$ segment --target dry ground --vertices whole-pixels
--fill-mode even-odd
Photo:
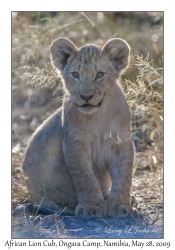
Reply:
[[[22,173],[21,164],[23,152],[18,148],[12,155],[13,163],[13,171],[15,171],[12,176],[12,237],[15,238],[163,238],[163,174],[161,168],[154,169],[150,169],[148,164],[146,164],[147,158],[142,156],[142,162],[140,156],[136,154],[136,162],[139,163],[133,177],[132,188],[132,193],[135,195],[137,202],[136,206],[139,212],[139,217],[129,217],[117,219],[109,218],[100,219],[84,218],[80,216],[76,216],[73,212],[66,209],[60,210],[51,210],[42,206],[42,200],[40,206],[34,206],[30,202],[30,198],[26,189],[24,177]]]

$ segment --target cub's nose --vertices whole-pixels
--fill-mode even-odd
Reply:
[[[94,95],[80,95],[80,97],[86,101],[88,101],[93,98]]]

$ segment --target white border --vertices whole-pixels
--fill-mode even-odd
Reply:
[[[165,207],[165,237],[164,241],[171,241],[171,250],[175,244],[174,229],[174,213],[175,197],[174,193],[175,189],[174,183],[175,173],[175,167],[174,156],[175,148],[174,144],[175,116],[175,94],[174,87],[175,83],[174,76],[175,69],[174,62],[174,10],[172,1],[160,1],[146,0],[148,1],[127,0],[119,2],[115,0],[101,1],[84,1],[80,0],[72,1],[60,1],[56,0],[44,1],[33,1],[7,0],[1,2],[0,23],[1,28],[0,41],[1,56],[0,79],[0,84],[1,88],[0,95],[0,156],[1,167],[0,182],[0,190],[1,194],[0,205],[1,218],[0,231],[0,245],[1,249],[6,249],[4,246],[4,241],[11,238],[11,164],[11,154],[10,150],[11,142],[11,11],[51,11],[55,10],[60,11],[119,11],[164,11],[165,25],[164,39],[165,43],[164,47],[165,49],[165,124],[165,191],[165,201],[164,199]]]

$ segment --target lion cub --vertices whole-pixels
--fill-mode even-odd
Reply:
[[[130,193],[132,177],[132,171],[134,156],[134,148],[131,139],[131,121],[129,108],[122,90],[118,83],[118,80],[122,72],[128,67],[130,48],[126,41],[118,38],[113,39],[107,42],[102,48],[93,44],[88,44],[78,49],[73,42],[66,38],[59,38],[52,43],[51,48],[51,60],[53,65],[60,73],[62,77],[65,92],[62,107],[53,114],[36,130],[31,139],[27,148],[24,161],[23,168],[28,178],[27,183],[33,201],[39,203],[43,197],[47,201],[47,205],[55,203],[62,207],[68,206],[70,208],[75,209],[75,214],[84,216],[103,217],[107,216],[116,217],[129,213],[133,211],[130,201]]]

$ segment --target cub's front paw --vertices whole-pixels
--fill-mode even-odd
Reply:
[[[95,204],[89,204],[91,203],[83,204],[79,203],[76,208],[75,210],[75,214],[78,215],[82,215],[86,217],[88,216],[101,218],[102,217],[106,217],[107,215],[107,205],[105,201],[101,200]]]
[[[112,202],[107,202],[107,214],[109,217],[118,218],[125,217],[129,215],[133,217],[138,217],[138,213],[137,209],[133,208],[131,205],[127,204],[116,204]]]

